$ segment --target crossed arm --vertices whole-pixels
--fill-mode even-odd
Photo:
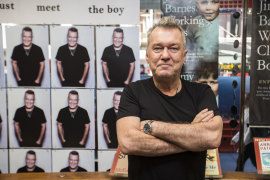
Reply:
[[[182,124],[168,123],[159,121],[155,121],[151,124],[152,126],[152,131],[151,135],[145,134],[142,129],[146,121],[142,121],[142,123],[138,117],[131,116],[122,118],[117,121],[117,128],[118,140],[120,149],[124,154],[146,156],[161,156],[173,154],[188,151],[202,151],[204,150],[218,147],[220,143],[222,131],[222,120],[220,116],[214,116],[212,111],[206,109],[198,113],[191,124]]]

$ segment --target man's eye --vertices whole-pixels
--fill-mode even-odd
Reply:
[[[169,49],[171,52],[176,52],[180,49],[178,48],[173,47]]]
[[[163,49],[160,47],[155,47],[154,50],[157,51],[161,51]]]

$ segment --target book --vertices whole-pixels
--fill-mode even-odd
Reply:
[[[120,177],[128,177],[128,155],[126,155],[121,152],[119,147],[118,147],[115,155],[114,158],[112,166],[110,170],[110,175]]]
[[[205,178],[222,178],[222,174],[221,169],[219,155],[218,148],[214,149],[207,150],[206,163],[205,174]]]
[[[206,164],[205,177],[208,178],[222,178],[222,176],[220,162],[219,155],[217,147],[216,149],[208,150],[207,151]],[[110,175],[118,177],[128,177],[128,155],[124,155],[120,150],[118,147],[115,155],[112,166],[110,170]]]
[[[255,154],[256,158],[257,170],[258,174],[270,174],[270,138],[260,138],[254,137],[254,142]]]

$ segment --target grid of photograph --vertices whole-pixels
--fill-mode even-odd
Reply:
[[[106,171],[110,169],[118,144],[116,130],[116,118],[122,91],[125,85],[140,79],[139,44],[139,26],[126,27],[114,26],[71,26],[49,25],[5,25],[0,28],[0,125],[0,173],[40,172],[61,172]]]

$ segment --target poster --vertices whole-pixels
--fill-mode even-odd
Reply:
[[[33,26],[6,26],[6,33],[7,47],[6,51],[7,69],[7,87],[30,86],[36,86],[44,88],[50,87],[50,69],[48,53],[49,51],[48,47],[49,43],[48,30],[48,26]],[[30,47],[28,54],[24,55],[22,52],[25,46]],[[20,80],[18,78],[15,73],[14,62],[17,62],[17,69]],[[30,80],[32,84],[35,80],[39,79],[38,85],[29,84]],[[43,71],[40,64],[40,63],[44,63]],[[42,71],[41,76],[39,75]],[[25,83],[21,82],[25,81]]]
[[[51,115],[50,110],[51,106],[50,97],[50,89],[33,89],[11,88],[7,90],[8,96],[8,106],[9,112],[8,110],[9,138],[9,147],[12,148],[34,147],[51,148]],[[42,128],[39,128],[43,125],[41,124],[45,124],[45,130],[43,137],[42,137],[39,145],[35,143],[40,137],[42,133]],[[23,115],[19,112],[26,114],[27,110],[33,108],[30,116]],[[16,129],[16,124],[17,122],[20,130]],[[20,135],[21,139],[19,138],[17,133],[21,134]],[[14,120],[17,116],[16,121]]]
[[[251,126],[270,126],[270,122],[269,118],[270,114],[269,108],[270,104],[270,57],[269,59],[270,53],[270,44],[269,46],[270,38],[270,0],[266,0],[264,1],[253,1],[252,25],[252,33],[251,56],[251,89],[250,94],[251,92],[250,113],[250,122],[249,120]]]
[[[98,150],[97,139],[102,136],[97,137],[97,103],[105,101],[102,96],[97,99],[97,88],[108,88],[104,80],[101,59],[104,49],[113,44],[113,30],[118,27],[123,29],[124,33],[123,44],[132,48],[135,58],[134,72],[130,79],[130,83],[139,79],[139,50],[140,0],[106,0],[96,1],[80,0],[76,1],[70,0],[27,0],[23,1],[1,0],[0,23],[0,101],[3,106],[0,111],[2,129],[0,129],[0,149],[7,158],[0,158],[0,172],[5,173],[16,173],[18,169],[26,165],[25,159],[27,151],[35,151],[37,159],[36,164],[46,172],[58,172],[69,165],[68,154],[73,150],[79,152],[81,159],[79,165],[83,167],[88,171],[95,171],[99,168],[108,170],[110,166],[107,157],[111,158],[115,150],[107,151],[99,156],[103,164],[99,167],[95,166]],[[23,109],[26,104],[34,105],[40,108],[44,113],[45,118],[38,124],[43,130],[33,127],[29,122],[27,128],[21,128],[28,134],[26,139],[36,144],[27,145],[16,136],[20,134],[18,124],[13,121],[18,109]],[[81,73],[82,85],[74,84],[63,84],[59,76],[60,69],[57,65],[57,58],[58,50],[68,44],[67,53],[62,54],[74,56],[73,60],[89,62],[88,73],[85,66],[77,71],[77,62],[69,63],[69,69],[75,70],[67,73],[67,69],[62,67],[63,73],[77,78],[71,83],[78,82],[77,72],[86,72],[86,76],[83,82]],[[75,119],[77,115],[88,114],[90,122],[85,122],[83,131],[79,128],[72,126],[64,134],[69,132],[69,144],[59,136],[60,132],[57,119],[61,109],[72,109],[72,106],[78,106],[87,113],[72,112],[66,113]],[[78,45],[87,51],[89,58],[84,57],[79,60],[75,57],[79,50]],[[36,136],[31,134],[35,129],[39,132],[40,138],[44,129],[44,123],[46,127],[42,143],[37,143]],[[70,101],[68,92],[76,90],[79,96],[75,103]],[[16,74],[25,75],[26,79],[31,80],[31,84],[22,83]],[[108,107],[104,104],[104,108],[113,108],[113,93],[108,99]],[[29,99],[24,96],[29,89],[34,92],[35,98]],[[39,58],[29,58],[35,52],[34,47],[40,49],[38,54]],[[31,110],[26,112],[23,117],[32,117]],[[17,73],[14,61],[21,63]],[[78,131],[85,132],[79,142]],[[20,53],[14,53],[14,48],[19,46]],[[76,28],[78,33],[74,36],[74,31],[69,28]],[[106,143],[103,138],[103,149],[107,149]],[[77,137],[76,141],[72,142],[72,135]],[[36,83],[37,76],[41,77],[40,82]],[[44,64],[44,69],[42,73],[41,68],[40,64]],[[75,45],[69,44],[69,40],[75,42]],[[24,59],[31,59],[30,63]],[[61,56],[64,61],[68,59]],[[113,92],[116,88],[108,90]],[[103,109],[101,117],[106,109]]]
[[[218,70],[218,53],[219,45],[218,41],[219,11],[219,1],[217,0],[210,1],[198,0],[185,0],[181,1],[175,0],[163,0],[161,8],[164,16],[171,16],[176,18],[182,26],[185,32],[186,38],[186,48],[188,52],[185,64],[182,69],[181,78],[187,80],[191,81],[195,81],[206,73],[217,74]]]
[[[136,81],[140,79],[140,69],[139,52],[140,48],[139,43],[139,27],[96,27],[96,40],[97,66],[97,88],[109,88],[111,87],[115,88],[124,87],[124,83],[119,84],[115,84],[112,82],[122,82],[128,79],[128,74],[131,69],[130,64],[134,63],[133,73],[128,83]],[[119,56],[116,56],[112,54],[111,55],[111,51],[106,51],[106,49],[112,50],[112,44],[114,47],[121,46],[126,48],[122,51],[121,49]],[[105,70],[103,62],[107,62],[108,77],[111,79],[109,84],[104,73]],[[116,34],[120,34],[122,38],[121,42],[117,39],[113,38]],[[122,30],[122,32],[116,32],[116,29]],[[126,49],[131,48],[132,53]],[[129,58],[124,58],[126,53]]]
[[[95,121],[94,114],[95,116],[94,109],[95,111],[94,105],[94,91],[90,89],[51,89],[52,107],[52,148],[72,148],[76,147],[79,148],[83,148],[94,149],[95,147]],[[57,120],[62,119],[60,116],[60,111],[65,112],[68,118],[70,108],[71,110],[76,108],[81,109],[74,115],[74,119],[78,122],[70,125],[68,122],[62,122],[64,134],[65,142],[69,141],[70,134],[74,137],[80,136],[85,132],[87,133],[86,138],[80,147],[79,146],[79,141],[83,139],[78,140],[76,139],[76,145],[73,143],[70,145],[65,144],[59,135],[59,130],[58,126],[59,124]],[[77,97],[77,102],[70,101],[72,97]],[[89,126],[89,130],[86,130],[85,125]],[[77,96],[73,93],[78,93]],[[79,128],[81,131],[77,132]],[[83,118],[77,118],[79,117],[85,117]],[[87,122],[88,118],[90,122]]]
[[[51,48],[52,52],[51,69],[51,75],[52,87],[62,87],[66,86],[71,87],[78,87],[95,88],[95,49],[94,45],[95,43],[94,30],[94,26],[51,26],[50,29]],[[65,51],[62,50],[70,46],[78,48],[73,55],[70,55]],[[62,70],[63,76],[65,78],[65,84],[61,79],[59,75],[59,71],[57,67],[57,63],[61,63]],[[86,70],[86,76],[84,74],[85,62],[88,66],[88,70]],[[84,76],[83,83],[80,87],[79,81]],[[77,37],[75,40],[72,34],[76,35],[77,33]],[[66,82],[67,81],[71,82],[68,85]],[[76,30],[78,32],[72,32]],[[72,60],[73,62],[68,63]],[[78,51],[81,53],[76,53]],[[63,57],[63,59],[60,58]]]
[[[31,167],[34,165],[33,164],[41,169],[45,172],[51,172],[51,150],[47,149],[10,149],[9,152],[10,156],[9,161],[10,169],[10,173],[15,173],[24,167]],[[33,159],[33,156],[35,158],[34,162],[32,161],[28,161]]]
[[[270,174],[270,138],[256,138],[255,136],[254,141],[254,145],[255,153],[256,157],[257,171],[259,174]]]
[[[76,172],[84,172],[82,171],[92,172],[95,170],[94,166],[95,162],[94,155],[94,151],[92,150],[83,150],[73,149],[71,150],[53,150],[52,153],[52,163],[53,169],[52,167],[52,172],[67,172],[69,171],[65,171],[70,168],[70,167],[76,169],[77,167],[79,171]]]

